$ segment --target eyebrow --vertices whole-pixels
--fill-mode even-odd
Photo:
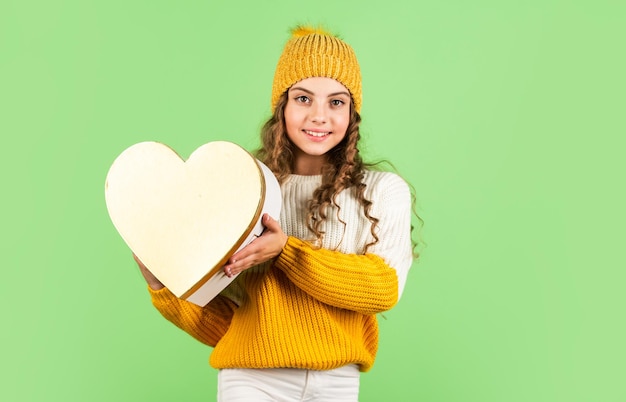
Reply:
[[[314,95],[315,95],[314,92],[302,87],[293,87],[289,89],[290,93],[292,90],[300,90],[309,94]],[[344,95],[350,97],[350,95],[348,92],[344,91],[339,91],[341,92],[337,92],[329,94],[328,97],[331,97],[340,95]]]

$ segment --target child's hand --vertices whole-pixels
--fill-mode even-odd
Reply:
[[[224,271],[227,276],[231,277],[247,269],[269,260],[280,254],[287,241],[288,237],[282,230],[278,222],[265,213],[262,219],[265,229],[261,236],[255,239],[241,250],[232,256],[224,267]]]
[[[133,257],[137,263],[139,267],[141,272],[149,286],[154,290],[159,290],[165,287],[147,268],[139,259],[133,252]]]

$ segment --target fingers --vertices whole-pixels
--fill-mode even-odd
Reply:
[[[232,277],[240,273],[245,270],[257,265],[262,262],[252,256],[238,260],[233,258],[230,263],[224,266],[224,272],[228,277]]]
[[[139,267],[141,273],[144,278],[150,287],[154,290],[159,290],[165,287],[162,282],[159,281],[133,252],[133,257]]]
[[[273,253],[269,250],[265,241],[267,239],[262,239],[259,237],[230,258],[228,262],[224,267],[224,271],[227,276],[231,277],[245,270],[262,263],[274,257]]]
[[[247,269],[257,265],[257,262],[253,259],[250,258],[242,260],[234,260],[230,263],[224,266],[224,272],[228,277],[232,277],[238,274]]]
[[[249,244],[230,258],[224,268],[224,272],[228,277],[232,277],[243,271],[277,256],[282,250],[287,240],[287,236],[282,230],[279,223],[268,214],[264,214],[262,218],[262,222],[266,229],[262,234]]]
[[[240,250],[229,259],[227,263],[231,265],[243,261],[247,259],[251,256],[257,254],[261,252],[263,248],[261,242],[256,242],[261,238],[259,237],[255,238],[255,239],[242,249]]]
[[[146,267],[143,263],[136,255],[137,254],[132,253],[134,260],[135,260],[139,267],[145,269]]]

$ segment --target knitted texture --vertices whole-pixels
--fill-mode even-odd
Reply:
[[[178,298],[166,288],[156,291],[148,287],[151,294],[153,304],[160,312],[167,319],[201,342],[213,347],[225,333],[229,326],[233,313],[237,306],[233,301],[223,296],[219,295],[211,302],[211,308],[203,308],[194,304]]]
[[[272,368],[285,367],[322,370],[331,369],[354,363],[363,371],[369,370],[374,362],[378,345],[378,326],[375,314],[390,309],[397,301],[402,291],[412,260],[410,234],[410,195],[407,184],[395,174],[368,171],[365,177],[366,195],[373,203],[372,213],[381,219],[378,234],[381,240],[370,249],[376,254],[363,254],[365,245],[371,241],[370,224],[360,211],[351,192],[347,190],[338,194],[339,219],[349,224],[344,228],[336,216],[337,209],[330,210],[321,249],[315,249],[303,240],[312,237],[305,224],[306,202],[313,190],[320,184],[321,176],[292,176],[282,185],[284,206],[280,219],[283,229],[290,237],[281,254],[273,261],[245,271],[219,296],[202,309],[177,298],[166,289],[152,292],[153,302],[165,317],[200,341],[215,346],[209,362],[216,368]]]
[[[293,30],[291,39],[287,43],[279,59],[276,69],[273,84],[271,104],[273,112],[281,95],[295,83],[304,79],[312,77],[326,77],[335,79],[346,87],[350,92],[354,101],[355,111],[360,112],[362,99],[361,86],[361,77],[360,68],[355,54],[351,46],[335,36],[320,29],[300,27]]]

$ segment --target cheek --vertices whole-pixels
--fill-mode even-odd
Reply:
[[[284,114],[285,124],[290,125],[299,124],[301,117],[297,108],[292,107],[291,108],[289,104],[285,107]]]
[[[338,121],[337,121],[340,128],[341,126],[342,131],[346,132],[349,125],[350,118],[349,113],[347,114],[342,114]]]
[[[300,125],[296,122],[293,120],[289,120],[285,119],[285,125],[286,135],[292,142],[297,140],[300,129]]]
[[[287,106],[284,111],[284,121],[287,132],[289,132],[294,123],[294,119],[293,114]]]

